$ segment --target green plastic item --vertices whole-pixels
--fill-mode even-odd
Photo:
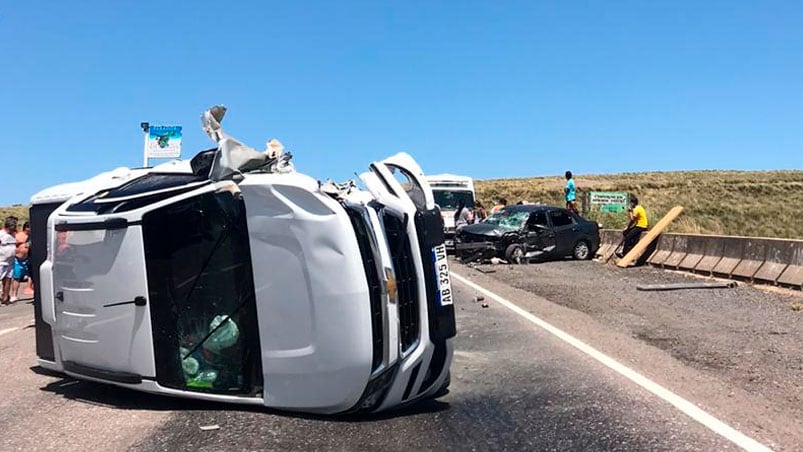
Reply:
[[[222,315],[219,315],[214,317],[209,326],[209,331],[212,331],[223,323],[204,343],[204,348],[212,352],[217,353],[224,349],[232,346],[236,343],[239,336],[239,329],[237,325],[232,319]]]
[[[214,383],[216,380],[218,375],[216,371],[212,370],[207,370],[199,374],[194,378],[187,380],[186,385],[187,387],[196,388],[212,388]]]

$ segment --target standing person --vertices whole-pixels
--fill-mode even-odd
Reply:
[[[564,192],[566,204],[566,209],[578,214],[576,203],[576,186],[573,177],[572,172],[567,170],[565,173],[566,184],[564,188]]]
[[[14,259],[16,251],[16,240],[14,236],[17,226],[17,220],[13,217],[8,217],[5,220],[3,229],[0,229],[0,281],[2,281],[2,291],[0,294],[0,304],[10,304],[10,297]]]
[[[483,221],[487,218],[487,214],[484,208],[484,207],[480,201],[476,201],[475,203],[474,216],[474,222],[478,223]]]
[[[507,200],[504,198],[500,198],[497,205],[496,205],[491,209],[491,213],[492,215],[501,211],[507,204]]]
[[[470,210],[465,206],[465,201],[461,199],[458,203],[457,209],[454,218],[456,231],[467,225],[472,223],[473,218]]]
[[[30,223],[26,221],[23,225],[22,230],[16,233],[15,237],[16,241],[16,250],[13,268],[11,292],[10,302],[17,301],[20,284],[30,277],[29,261],[30,239]]]
[[[637,196],[631,196],[630,203],[629,216],[630,220],[627,227],[623,232],[624,237],[622,250],[618,257],[622,257],[628,253],[638,242],[643,232],[647,231],[648,225],[648,221],[646,211],[639,203]]]

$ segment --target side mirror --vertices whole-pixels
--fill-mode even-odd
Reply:
[[[218,142],[223,138],[223,134],[221,124],[227,110],[225,106],[221,105],[216,105],[205,111],[201,116],[202,127],[204,131],[213,141]]]

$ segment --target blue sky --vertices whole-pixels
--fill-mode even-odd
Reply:
[[[0,148],[6,168],[0,204],[27,203],[32,194],[50,185],[84,178],[117,167],[142,165],[141,121],[184,125],[184,158],[212,145],[199,128],[199,113],[218,102],[230,108],[224,124],[229,133],[258,149],[275,136],[295,155],[296,168],[318,178],[345,179],[366,168],[368,162],[402,150],[413,153],[426,172],[451,172],[487,178],[561,174],[571,168],[576,174],[685,169],[801,169],[803,160],[803,2],[681,1],[509,1],[211,2],[101,1],[61,2],[32,0],[0,4],[0,40],[4,63],[0,72],[0,121],[4,131]]]

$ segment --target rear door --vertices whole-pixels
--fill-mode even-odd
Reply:
[[[142,376],[155,376],[145,264],[142,242],[142,229],[139,223],[129,223],[125,218],[113,218],[98,222],[58,222],[52,245],[54,251],[53,272],[55,315],[56,319],[55,332],[62,362],[66,371],[123,383],[139,383]]]
[[[555,234],[556,248],[556,256],[565,256],[571,253],[571,251],[575,244],[579,233],[579,229],[574,219],[569,212],[563,209],[554,209],[549,211],[550,220],[551,220]]]

